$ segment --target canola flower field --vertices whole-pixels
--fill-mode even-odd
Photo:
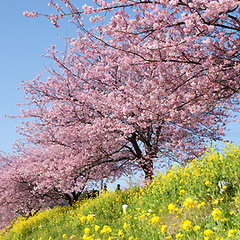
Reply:
[[[73,239],[94,240],[113,240],[117,239],[134,240],[146,240],[169,239],[211,240],[240,239],[240,189],[239,185],[240,171],[240,152],[239,148],[232,144],[226,144],[225,148],[220,152],[212,148],[208,149],[199,158],[194,160],[185,167],[177,167],[164,174],[159,174],[152,183],[148,184],[143,187],[136,187],[123,192],[115,192],[105,193],[96,198],[77,203],[73,206],[57,207],[39,213],[35,216],[27,219],[20,217],[8,233],[4,232],[0,235],[0,239],[35,240]],[[224,181],[232,184],[226,187],[222,187],[220,192],[219,181]],[[123,211],[122,205],[127,205],[126,212]]]

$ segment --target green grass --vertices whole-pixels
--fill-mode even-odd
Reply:
[[[22,240],[69,239],[83,239],[90,240],[94,239],[103,240],[124,239],[131,240],[135,239],[142,240],[173,239],[188,239],[192,240],[201,239],[207,240],[216,239],[240,239],[240,215],[239,211],[240,201],[240,189],[239,185],[240,173],[240,150],[235,146],[229,144],[220,152],[211,148],[204,153],[199,159],[194,161],[184,168],[176,168],[163,175],[158,175],[152,183],[140,188],[136,187],[125,192],[119,193],[114,192],[101,194],[98,198],[79,203],[72,207],[56,207],[39,213],[35,216],[28,219],[20,218],[14,225],[7,235],[0,236],[0,239]],[[218,185],[218,181],[226,181],[231,183],[231,187],[227,189],[221,194]],[[123,203],[128,205],[126,214],[123,213],[122,208]]]

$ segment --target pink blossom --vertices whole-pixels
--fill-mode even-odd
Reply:
[[[23,15],[27,17],[37,17],[38,15],[39,14],[35,11],[30,12],[26,11],[22,13],[24,14]]]

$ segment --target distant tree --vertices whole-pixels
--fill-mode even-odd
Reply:
[[[34,147],[18,149],[18,152],[13,155],[1,156],[0,183],[0,216],[1,228],[10,223],[15,217],[20,216],[29,217],[36,213],[41,209],[45,209],[52,206],[63,203],[63,200],[67,201],[69,205],[73,205],[75,201],[77,201],[82,198],[83,191],[89,187],[95,185],[98,178],[94,175],[94,169],[97,175],[98,170],[93,168],[88,170],[87,167],[81,166],[76,156],[67,156],[70,152],[61,146],[57,146],[46,148],[41,148],[41,146]],[[62,151],[64,151],[64,158],[62,154],[58,154]]]

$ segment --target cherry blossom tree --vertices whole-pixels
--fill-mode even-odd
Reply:
[[[1,228],[9,224],[18,216],[30,217],[37,213],[38,211],[58,204],[62,204],[64,199],[68,204],[73,205],[75,201],[79,200],[82,196],[84,190],[88,190],[96,185],[96,180],[98,180],[100,175],[108,174],[107,170],[99,172],[99,166],[92,164],[91,167],[83,165],[77,155],[73,156],[73,151],[70,151],[64,147],[58,145],[41,148],[41,145],[22,148],[20,144],[18,151],[13,155],[2,156],[1,162],[0,187],[0,206],[1,212],[0,216]],[[88,197],[91,197],[91,192],[89,191]]]
[[[231,114],[230,110],[236,110],[239,88],[239,1],[224,0],[220,1],[201,0],[189,1],[141,1],[125,0],[111,1],[97,0],[93,1],[94,6],[76,6],[70,1],[51,1],[49,7],[56,7],[56,14],[46,15],[52,22],[55,27],[59,27],[58,22],[60,18],[70,17],[70,21],[76,25],[78,38],[67,38],[68,52],[61,57],[54,45],[47,56],[54,60],[60,70],[48,69],[50,76],[47,81],[41,81],[40,75],[36,80],[23,83],[33,107],[23,113],[23,117],[33,117],[39,120],[34,124],[26,124],[23,130],[30,141],[45,144],[57,144],[67,146],[73,150],[78,149],[83,155],[87,152],[90,156],[97,151],[99,155],[93,160],[87,160],[86,164],[91,165],[92,161],[122,164],[129,170],[143,169],[146,179],[151,180],[154,161],[160,161],[164,156],[184,164],[204,148],[206,138],[219,139],[223,134],[223,130]],[[24,16],[35,17],[41,15],[36,12],[25,12]],[[92,28],[87,28],[87,20],[94,24]]]
[[[5,161],[1,169],[0,180],[0,194],[1,192],[0,203],[1,214],[0,216],[1,228],[10,224],[19,216],[29,217],[38,212],[45,204],[46,207],[52,204],[56,204],[60,197],[56,193],[54,197],[54,190],[52,185],[48,186],[48,189],[52,188],[51,190],[43,192],[37,189],[37,185],[39,177],[41,166],[41,161],[35,162],[40,159],[37,159],[34,161],[29,162],[27,157],[25,157],[23,162],[19,155],[19,157],[7,155],[7,161]],[[46,203],[46,202],[50,204],[48,205]]]

